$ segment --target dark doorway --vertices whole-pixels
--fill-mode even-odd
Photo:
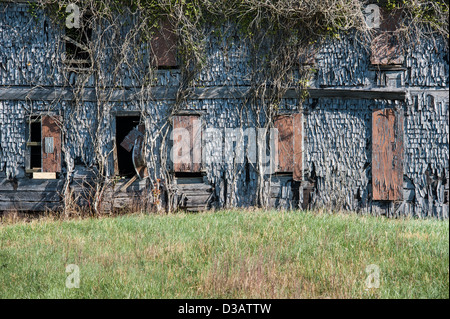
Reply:
[[[41,169],[42,165],[41,139],[41,121],[40,117],[32,117],[29,126],[29,131],[30,135],[29,142],[31,142],[30,151],[30,169]]]
[[[133,177],[136,173],[132,160],[132,153],[127,151],[125,148],[120,145],[128,134],[140,123],[140,116],[116,116],[116,141],[117,155],[119,175],[125,177]]]

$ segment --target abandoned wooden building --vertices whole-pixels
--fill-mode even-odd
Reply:
[[[223,28],[221,37],[212,36],[206,44],[204,65],[191,82],[181,104],[179,93],[185,82],[177,39],[164,25],[151,40],[150,49],[139,47],[145,57],[154,56],[157,64],[151,86],[140,83],[129,65],[119,66],[105,54],[96,67],[113,67],[119,70],[120,77],[98,79],[95,72],[85,76],[86,72],[94,68],[90,55],[82,50],[85,37],[95,37],[100,29],[93,27],[76,38],[73,30],[55,25],[42,9],[33,7],[26,1],[0,1],[0,211],[33,211],[60,210],[75,205],[105,211],[138,205],[146,208],[200,210],[214,208],[263,206],[284,209],[334,207],[370,214],[394,216],[431,216],[448,219],[449,157],[449,56],[445,41],[423,39],[419,44],[400,52],[389,42],[367,44],[353,39],[351,35],[327,41],[315,52],[311,61],[312,77],[308,84],[308,96],[300,99],[300,91],[295,88],[287,90],[268,127],[277,129],[266,144],[260,133],[266,122],[266,114],[246,105],[259,102],[247,98],[252,88],[250,72],[252,53],[233,28]],[[99,86],[111,88],[100,92]],[[84,89],[76,90],[81,81]]]

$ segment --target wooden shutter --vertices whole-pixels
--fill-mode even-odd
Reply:
[[[200,119],[198,116],[175,116],[173,120],[173,129],[186,129],[188,136],[186,137],[189,141],[189,150],[183,149],[188,145],[181,145],[183,136],[174,136],[174,151],[178,151],[184,153],[188,151],[190,156],[182,161],[174,162],[174,172],[201,172],[201,137],[202,139]],[[178,155],[182,155],[180,152]]]
[[[373,200],[401,200],[403,191],[403,115],[391,109],[378,110],[373,112],[372,123],[372,176]]]
[[[136,127],[137,128],[132,129],[128,135],[123,140],[120,145],[121,146],[129,152],[131,152],[135,144],[137,139],[145,135],[145,124],[141,124]]]
[[[172,26],[168,20],[162,20],[160,28],[156,29],[153,37],[151,43],[152,51],[155,56],[158,67],[173,67],[177,66],[176,55],[176,47],[177,39],[176,35]]]
[[[283,173],[292,172],[294,180],[299,181],[302,179],[302,116],[299,112],[298,114],[278,116],[274,122],[274,127],[278,129],[278,146],[277,144],[278,163],[277,172]]]
[[[58,125],[61,121],[59,116],[55,116],[43,115],[41,120],[42,132],[42,143],[41,141],[42,149],[42,172],[61,172],[61,130]]]

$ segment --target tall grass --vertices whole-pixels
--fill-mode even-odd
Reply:
[[[449,298],[449,221],[427,220],[398,220],[343,214],[332,215],[307,212],[243,211],[234,210],[200,214],[138,215],[66,221],[58,220],[44,220],[0,226],[0,298]],[[67,264],[77,264],[80,269],[80,288],[68,289],[65,285],[69,273],[65,273]],[[380,288],[368,288],[366,267],[373,264],[380,268]]]

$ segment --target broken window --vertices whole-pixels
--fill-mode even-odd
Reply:
[[[279,173],[292,173],[295,181],[302,181],[302,117],[300,113],[295,114],[278,116],[274,121],[274,126],[278,131],[278,143],[275,144],[277,149],[276,153],[277,171]]]
[[[140,178],[143,178],[147,176],[147,169],[144,152],[145,125],[141,123],[141,116],[116,116],[116,145],[114,154],[115,158],[115,173],[120,176],[130,178],[136,175]]]
[[[63,38],[65,41],[65,63],[72,69],[80,70],[89,68],[92,66],[89,47],[89,44],[92,38],[92,33],[91,20],[92,16],[87,13],[84,13],[81,18],[79,27],[75,26],[71,28],[65,27],[65,35]]]
[[[177,40],[176,35],[173,28],[168,20],[162,20],[160,28],[156,29],[151,42],[151,47],[154,58],[154,63],[158,68],[163,69],[177,68],[176,51],[176,44]]]
[[[372,118],[372,178],[373,200],[402,200],[403,191],[403,114],[392,109],[374,110]]]
[[[201,173],[202,144],[201,143],[202,135],[201,122],[199,116],[193,115],[187,115],[183,116],[175,116],[173,119],[173,155],[174,173]]]
[[[40,116],[31,116],[28,121],[28,139],[26,144],[27,148],[27,154],[26,173],[33,173],[34,178],[45,175],[45,178],[56,178],[56,173],[61,173],[61,131],[60,126],[61,120],[59,116],[45,115]],[[50,173],[48,174],[36,174],[38,173]]]

